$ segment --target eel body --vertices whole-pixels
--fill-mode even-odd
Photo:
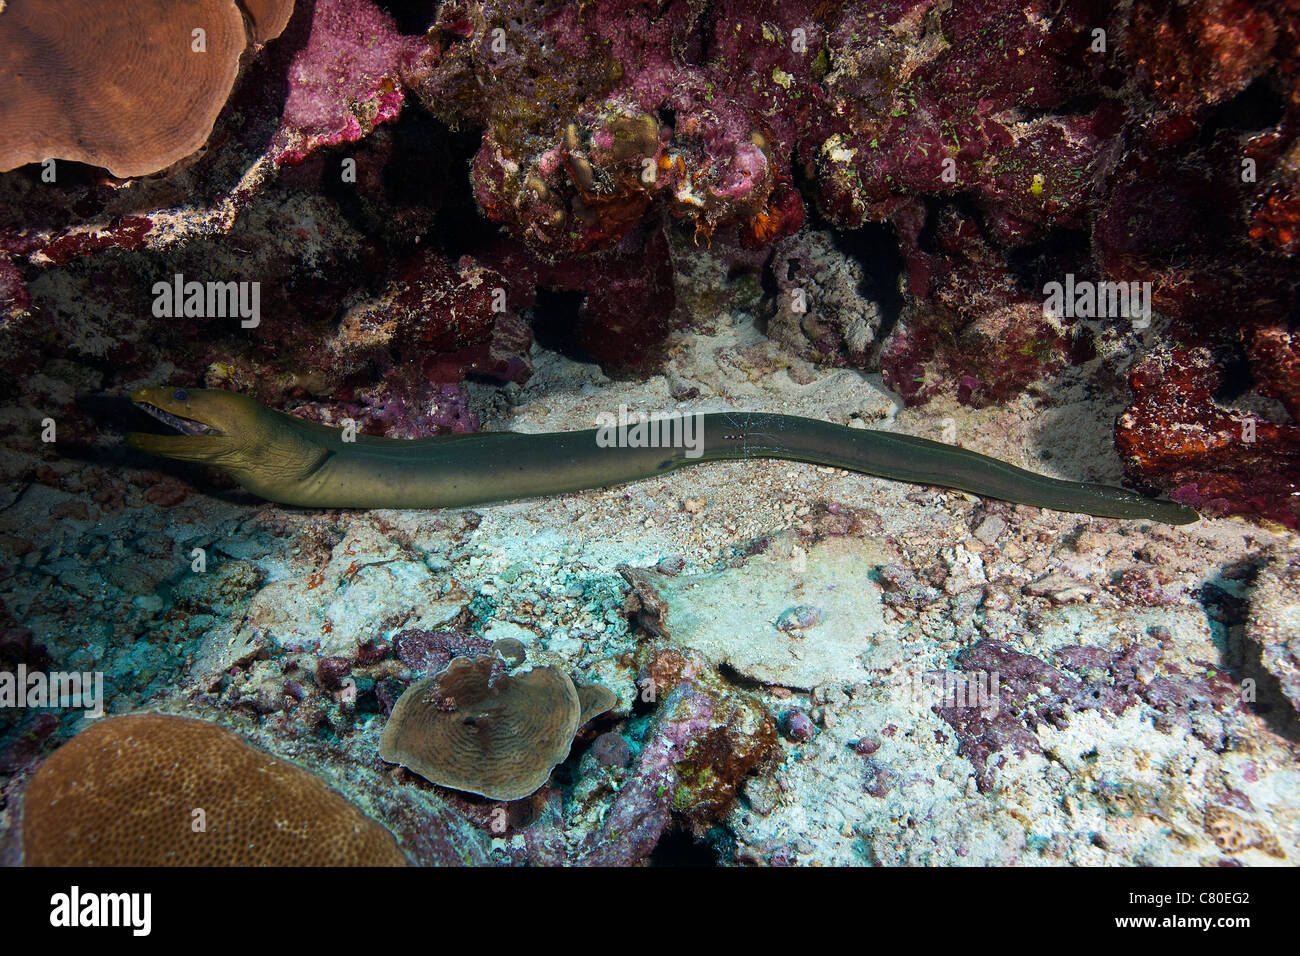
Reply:
[[[1005,501],[1094,516],[1186,524],[1200,517],[1193,509],[1173,501],[1149,498],[1123,488],[1049,478],[959,447],[906,435],[847,427],[813,419],[766,413],[696,414],[692,447],[606,447],[600,441],[602,429],[553,433],[486,432],[418,440],[387,439],[357,434],[345,442],[345,432],[269,409],[247,396],[221,390],[144,388],[132,393],[132,401],[180,431],[180,435],[129,434],[128,445],[155,455],[210,465],[226,472],[250,492],[277,503],[313,508],[407,509],[457,507],[581,491],[662,475],[688,465],[723,460],[770,458],[814,463],[901,481],[951,488]]]

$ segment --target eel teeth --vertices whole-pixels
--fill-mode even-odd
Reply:
[[[158,407],[148,403],[140,403],[140,407],[153,417],[186,435],[221,435],[219,430],[199,422],[171,414]]]

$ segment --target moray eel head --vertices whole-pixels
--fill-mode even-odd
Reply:
[[[225,472],[249,490],[270,500],[296,503],[284,492],[307,475],[327,456],[327,449],[310,433],[310,424],[265,408],[249,396],[223,390],[146,387],[133,391],[132,402],[181,434],[163,435],[134,432],[127,434],[127,446],[153,455],[213,466]]]
[[[160,435],[132,432],[127,437],[127,446],[158,456],[179,460],[218,465],[238,450],[245,430],[240,424],[257,410],[256,403],[247,397],[231,392],[203,389],[173,389],[157,387],[135,389],[131,397],[134,403],[152,416],[182,433],[178,435]]]

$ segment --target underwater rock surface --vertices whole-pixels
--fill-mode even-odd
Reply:
[[[470,0],[401,4],[370,0],[244,1],[196,115],[211,129],[192,143],[145,142],[151,162],[98,169],[51,149],[18,154],[38,114],[0,124],[1,154],[33,160],[0,175],[0,862],[19,862],[25,796],[61,747],[106,724],[43,697],[17,702],[17,674],[99,674],[104,712],[186,714],[316,775],[420,865],[651,865],[676,863],[683,844],[716,865],[1294,865],[1300,861],[1300,622],[1296,615],[1300,424],[1300,22],[1294,0],[874,2],[791,0]],[[721,462],[601,490],[450,511],[308,511],[267,504],[204,468],[160,463],[122,448],[135,411],[117,399],[140,386],[231,388],[305,420],[392,439],[585,429],[622,409],[783,412],[958,444],[1053,477],[1159,490],[1205,515],[1187,527],[1081,517],[770,458]],[[380,757],[382,731],[409,689],[497,648],[492,678],[533,667],[618,699],[564,731],[514,800],[439,785]]]
[[[657,862],[655,847],[673,830],[690,834],[720,864],[1293,862],[1300,838],[1291,822],[1300,782],[1294,768],[1287,587],[1275,584],[1295,546],[1288,534],[1212,519],[1183,530],[1046,512],[802,465],[757,461],[721,463],[623,487],[469,511],[312,514],[209,493],[131,468],[124,479],[64,463],[66,491],[35,483],[0,518],[6,666],[102,668],[109,713],[163,706],[226,718],[261,746],[315,769],[394,834],[413,862],[558,865]],[[667,375],[614,384],[594,367],[536,351],[536,373],[508,405],[492,385],[473,385],[474,403],[491,427],[542,431],[589,420],[611,397],[654,408],[682,384],[700,390],[699,406],[815,411],[832,396],[844,420],[894,415],[895,426],[925,436],[953,426],[968,446],[1030,456],[1036,469],[1113,480],[1087,469],[1107,443],[1106,415],[1082,384],[1047,423],[1026,404],[1009,413],[954,405],[897,412],[885,393],[848,370],[775,370],[755,318],[732,317],[716,335],[683,335]],[[509,639],[526,649],[529,664],[554,665],[615,691],[620,702],[579,734],[567,759],[532,797],[501,803],[437,787],[378,758],[380,729],[403,689],[451,659]],[[5,826],[12,825],[23,783],[44,754],[86,723],[80,715],[7,711]],[[952,706],[944,681],[973,695],[974,708]],[[192,548],[207,550],[207,570],[192,570]]]
[[[787,533],[762,542],[762,553],[746,559],[742,566],[708,574],[668,576],[652,570],[628,576],[642,605],[641,624],[681,646],[700,652],[715,665],[725,665],[747,679],[806,691],[862,666],[856,659],[885,637],[880,588],[871,577],[892,550],[868,539],[833,539],[805,550],[798,536]]]

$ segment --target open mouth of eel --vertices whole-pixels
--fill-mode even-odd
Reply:
[[[168,412],[148,402],[138,402],[137,405],[154,418],[186,435],[222,435],[220,430],[195,420],[182,417]]]

